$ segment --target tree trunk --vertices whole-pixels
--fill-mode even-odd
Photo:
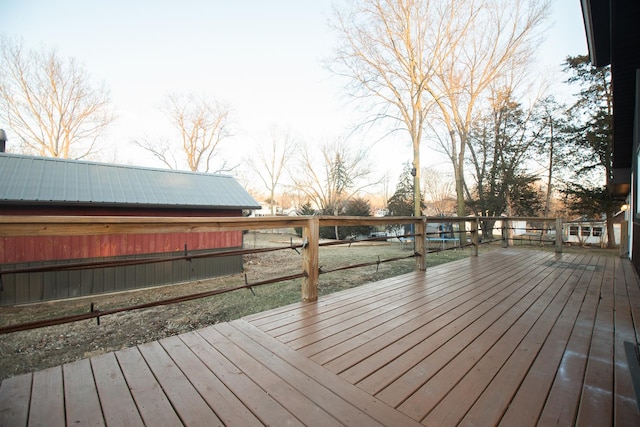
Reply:
[[[614,230],[614,212],[606,212],[607,243],[607,248],[612,249],[616,247],[616,244]]]

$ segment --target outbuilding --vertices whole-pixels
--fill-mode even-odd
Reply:
[[[237,217],[260,206],[233,177],[221,175],[62,159],[0,153],[0,222],[3,215],[109,216],[182,217]],[[198,258],[141,265],[48,272],[1,274],[5,271],[34,266],[96,261],[112,261],[220,251],[242,247],[242,231],[217,231],[211,232],[73,236],[0,237],[0,306],[82,296],[190,281],[241,272],[243,267],[241,255]]]

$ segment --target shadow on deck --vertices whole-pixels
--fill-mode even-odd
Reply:
[[[4,380],[0,388],[0,425],[226,425],[352,425],[362,426],[459,425],[640,425],[640,417],[625,347],[637,350],[640,316],[640,290],[638,278],[629,261],[613,257],[509,249],[493,252],[325,296],[314,303],[298,303],[193,332],[53,368]]]

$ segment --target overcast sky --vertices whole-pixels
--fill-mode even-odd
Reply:
[[[345,134],[353,119],[352,108],[341,95],[340,83],[323,67],[322,60],[330,55],[334,46],[334,36],[327,24],[335,0],[180,0],[0,0],[0,33],[21,37],[28,46],[56,48],[61,55],[75,57],[95,81],[102,81],[110,88],[112,101],[119,118],[107,136],[107,143],[118,149],[116,161],[163,167],[145,153],[132,148],[131,139],[160,137],[168,130],[163,116],[158,110],[167,94],[173,92],[205,93],[227,101],[233,106],[235,135],[226,147],[228,155],[241,146],[245,151],[260,139],[270,125],[287,128],[303,139],[313,142],[328,140]],[[566,56],[587,53],[579,0],[557,0],[553,2],[552,26],[540,51],[541,66],[547,74],[560,73],[560,65]],[[382,167],[401,171],[402,164],[411,158],[410,146],[391,139],[371,154],[384,159]],[[423,149],[426,164],[438,157]],[[394,155],[390,158],[382,153],[391,147]]]

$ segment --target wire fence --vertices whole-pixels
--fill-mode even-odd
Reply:
[[[386,233],[373,236],[320,242],[316,241],[316,257],[318,248],[342,245],[348,246],[372,242],[387,242],[396,241],[404,245],[414,245],[410,254],[382,259],[378,256],[376,260],[326,268],[321,265],[314,274],[318,275],[371,266],[376,266],[376,272],[381,264],[414,258],[424,257],[428,254],[473,247],[476,252],[479,245],[502,241],[504,246],[510,245],[514,241],[536,244],[557,243],[557,239],[551,240],[543,238],[545,228],[527,228],[527,235],[523,236],[519,228],[510,226],[504,218],[500,227],[495,226],[496,218],[410,218],[410,222],[402,223],[403,218],[397,218],[394,227],[403,224],[418,228],[418,232]],[[92,304],[86,313],[71,315],[0,327],[0,334],[4,334],[91,319],[96,319],[99,325],[100,317],[123,312],[144,309],[194,300],[244,289],[253,291],[253,287],[298,279],[308,279],[310,275],[308,269],[299,273],[281,276],[249,283],[245,273],[245,281],[243,285],[217,289],[112,309],[100,310]],[[188,261],[198,258],[211,258],[238,255],[262,254],[270,252],[294,250],[299,254],[308,249],[311,243],[306,237],[302,243],[284,245],[262,248],[218,250],[189,254],[186,246],[183,256],[166,256],[160,255],[148,258],[101,261],[81,261],[61,265],[31,266],[16,268],[5,268],[0,265],[0,285],[2,277],[6,275],[52,271],[65,271],[138,265],[184,260]],[[343,220],[350,225],[354,222],[377,223],[382,221],[350,218]],[[340,216],[329,219],[330,224],[340,224]],[[274,221],[270,220],[265,228],[272,229]],[[437,229],[429,232],[429,224]],[[386,219],[386,225],[394,219]],[[236,227],[241,230],[242,221]],[[225,223],[224,228],[231,227]],[[540,236],[532,234],[539,232]]]

